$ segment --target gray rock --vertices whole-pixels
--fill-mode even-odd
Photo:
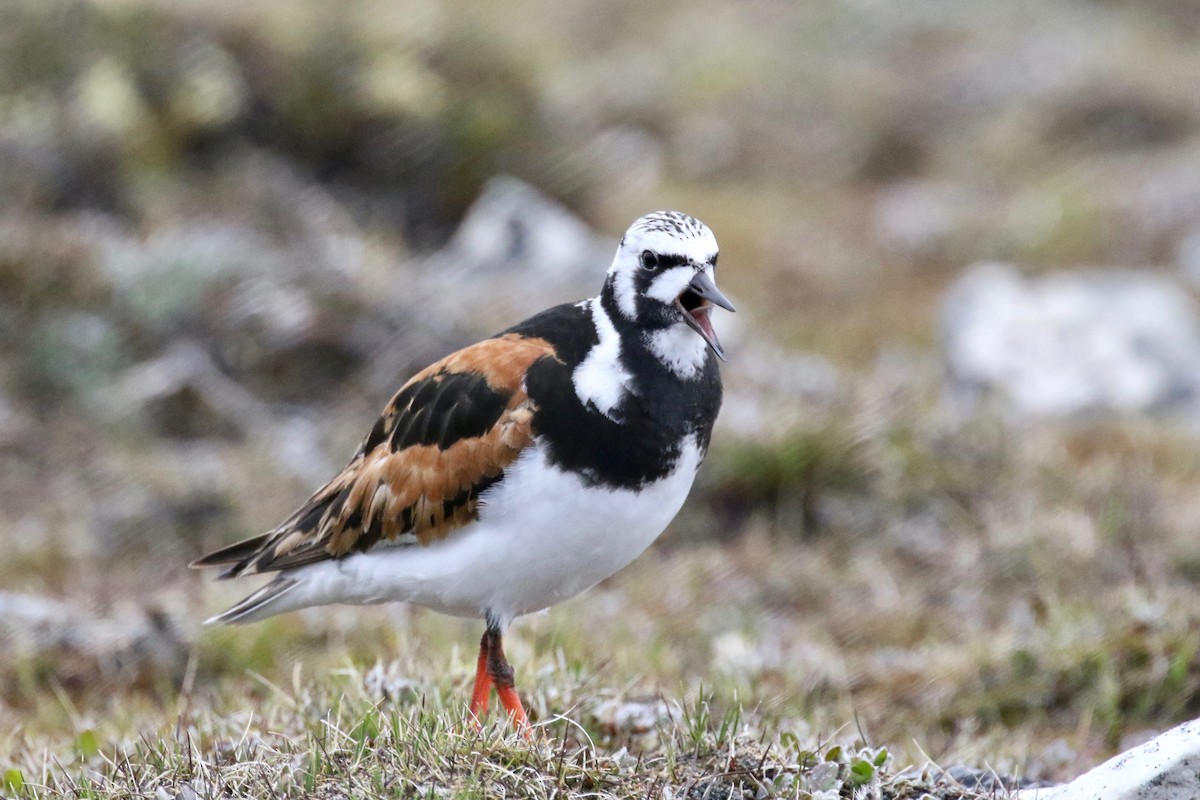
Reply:
[[[317,481],[328,477],[334,466],[323,452],[316,425],[302,416],[284,416],[221,371],[204,348],[197,343],[184,340],[171,345],[161,356],[131,368],[99,396],[99,408],[113,419],[132,418],[150,425],[161,435],[178,439],[197,439],[211,437],[245,438],[266,442],[281,468],[307,481]]]
[[[1090,412],[1140,412],[1195,403],[1200,392],[1200,318],[1190,297],[1176,283],[1158,276],[1122,270],[1060,273],[1027,280],[1012,266],[989,263],[972,267],[948,292],[942,307],[942,332],[948,369],[958,388],[995,391],[1019,417],[1062,417]]]
[[[949,780],[969,790],[990,796],[1001,797],[1005,793],[1024,788],[1042,788],[1050,785],[1046,783],[1014,776],[1001,775],[989,769],[978,769],[958,764],[939,772],[935,770],[933,774],[934,779],[942,782]]]
[[[110,489],[106,502],[98,507],[88,524],[93,538],[102,553],[115,557],[136,555],[141,558],[156,558],[173,562],[183,561],[195,542],[219,536],[233,526],[232,510],[227,495],[213,487],[199,486],[194,490],[172,496],[135,486]]]
[[[945,249],[956,235],[978,228],[978,219],[985,213],[985,202],[979,191],[970,187],[941,181],[905,181],[880,192],[875,217],[876,228],[881,240],[889,247],[919,257],[933,256]]]
[[[1019,800],[1176,800],[1200,797],[1200,720],[1194,720],[1178,726],[1144,744],[1120,754],[1067,784],[1047,789],[1029,789],[1018,793]]]
[[[600,238],[578,217],[531,186],[513,177],[492,178],[470,209],[448,245],[429,259],[429,304],[446,318],[456,321],[468,316],[467,325],[487,333],[497,326],[505,327],[547,307],[594,295],[611,260],[616,245]]]
[[[56,679],[67,687],[94,685],[99,682],[112,686],[153,683],[165,675],[177,679],[182,676],[190,645],[171,617],[162,611],[141,609],[100,616],[45,597],[0,591],[0,660],[25,658],[51,665]]]
[[[725,377],[725,394],[718,424],[729,433],[744,437],[769,437],[794,428],[811,419],[813,406],[827,406],[836,398],[842,380],[837,368],[825,358],[814,354],[789,352],[775,345],[763,333],[763,323],[753,317],[752,312],[740,310],[737,315],[722,314],[715,324],[721,340],[731,357],[729,363],[722,365],[722,372]]]
[[[1189,234],[1180,241],[1176,250],[1177,261],[1180,271],[1186,280],[1194,287],[1200,287],[1200,229]]]
[[[448,244],[423,260],[397,265],[398,273],[386,298],[387,316],[395,323],[384,345],[374,349],[366,379],[372,391],[385,396],[396,388],[396,382],[445,354],[504,329],[544,309],[595,294],[612,257],[611,247],[570,211],[517,178],[502,176],[491,179],[465,216]]]

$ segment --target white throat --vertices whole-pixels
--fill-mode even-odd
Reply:
[[[681,323],[666,329],[646,334],[647,347],[668,369],[681,378],[689,380],[697,376],[707,357],[708,345],[694,330]]]

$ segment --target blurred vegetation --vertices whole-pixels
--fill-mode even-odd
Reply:
[[[253,755],[232,745],[255,713],[306,744],[340,698],[351,697],[337,724],[355,757],[295,770],[296,789],[362,762],[363,674],[377,658],[409,679],[396,719],[412,725],[427,701],[439,711],[416,735],[449,738],[445,716],[470,678],[473,625],[411,610],[375,609],[294,615],[250,629],[199,630],[196,622],[238,593],[185,571],[198,552],[272,526],[349,452],[402,375],[489,329],[469,312],[430,319],[430,254],[445,243],[488,177],[511,173],[545,190],[610,238],[647,209],[677,206],[706,220],[722,242],[722,278],[743,311],[719,324],[731,348],[725,416],[693,498],[659,547],[587,596],[515,627],[509,654],[541,720],[563,713],[584,727],[610,761],[623,745],[667,760],[684,733],[654,743],[612,732],[586,703],[661,695],[711,707],[689,762],[713,766],[715,718],[774,732],[791,753],[837,738],[864,748],[887,742],[897,763],[929,756],[1044,776],[1069,776],[1142,733],[1198,715],[1199,451],[1194,420],[1129,417],[1018,424],[986,402],[966,409],[945,388],[935,317],[946,286],[972,261],[1013,260],[1026,272],[1111,264],[1192,281],[1200,274],[1200,18],[1189,3],[955,2],[774,4],[432,1],[10,0],[0,14],[0,588],[62,601],[118,644],[99,653],[66,636],[49,648],[0,647],[0,775],[11,792],[44,777],[30,760],[45,750],[88,770],[127,744],[162,771],[185,769],[175,721],[205,740],[201,768]],[[261,723],[272,770],[313,749],[274,740]],[[756,351],[763,342],[813,356],[825,371]],[[488,759],[535,758],[492,741]],[[590,761],[573,774],[581,786],[603,772]],[[846,751],[835,772],[871,761]],[[161,734],[161,748],[134,741],[144,729]],[[146,647],[163,656],[135,669]],[[340,670],[332,684],[307,677]]]
[[[436,11],[391,9],[381,29],[371,25],[385,4],[332,7],[318,2],[272,3],[244,9],[226,2],[190,9],[155,3],[67,2],[17,2],[10,5],[5,40],[0,48],[4,76],[2,90],[16,159],[5,172],[9,199],[55,210],[92,209],[140,219],[152,214],[164,193],[187,191],[186,181],[211,176],[238,148],[253,147],[286,156],[293,168],[349,192],[378,223],[405,224],[406,230],[445,234],[489,175],[524,164],[535,170],[539,161],[529,157],[546,135],[533,111],[529,88],[502,54],[492,53],[484,36],[448,41],[429,19]]]
[[[812,536],[826,526],[820,514],[820,503],[825,493],[861,491],[868,484],[870,466],[863,441],[852,432],[830,423],[818,430],[791,430],[781,441],[767,443],[751,440],[736,441],[716,449],[706,479],[712,511],[726,516],[720,524],[727,535],[735,536],[744,527],[746,516],[755,510],[772,512],[771,526],[774,530]]]

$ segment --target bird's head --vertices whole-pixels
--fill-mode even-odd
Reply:
[[[671,354],[670,350],[689,350],[694,339],[681,339],[680,331],[690,337],[683,325],[695,332],[720,359],[726,359],[709,318],[715,304],[733,312],[735,307],[716,286],[715,279],[718,246],[712,231],[697,219],[676,211],[657,211],[641,217],[625,233],[608,274],[606,291],[610,291],[617,313],[647,332],[660,355],[668,360],[684,357],[684,352]],[[703,355],[703,344],[697,344],[699,355]]]

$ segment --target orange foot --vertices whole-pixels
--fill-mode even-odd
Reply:
[[[481,639],[476,675],[469,710],[473,723],[477,730],[481,727],[483,717],[487,714],[491,690],[495,688],[501,703],[515,727],[527,738],[532,738],[532,729],[520,699],[514,687],[513,670],[506,660],[503,652],[500,631],[489,627]]]

